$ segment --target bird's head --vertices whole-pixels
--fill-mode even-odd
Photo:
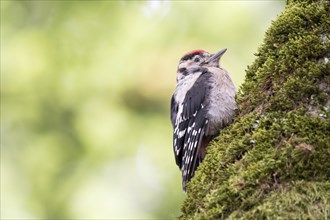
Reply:
[[[218,52],[214,54],[211,54],[206,51],[202,50],[195,50],[188,53],[183,56],[180,61],[178,67],[178,74],[181,74],[182,76],[181,78],[190,73],[188,69],[193,69],[201,67],[219,67],[219,63],[220,59],[227,49],[223,49]]]

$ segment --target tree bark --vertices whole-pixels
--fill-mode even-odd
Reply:
[[[290,0],[283,13],[278,16],[266,33],[264,41],[259,49],[254,62],[246,71],[246,78],[239,91],[237,98],[239,110],[233,123],[221,132],[219,136],[209,146],[206,158],[198,169],[187,190],[187,197],[182,207],[181,219],[238,219],[272,219],[276,218],[289,219],[326,219],[330,217],[330,86],[330,1],[314,1]]]

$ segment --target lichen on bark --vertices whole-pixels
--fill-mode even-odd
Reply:
[[[265,38],[256,55],[256,59],[252,65],[247,68],[245,81],[240,88],[237,98],[239,110],[232,125],[224,129],[208,148],[207,156],[198,169],[187,190],[187,197],[182,207],[181,219],[234,219],[238,218],[249,219],[327,219],[330,215],[330,88],[330,1],[289,1],[283,13],[278,16],[266,33]]]

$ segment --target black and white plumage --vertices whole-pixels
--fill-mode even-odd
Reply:
[[[182,184],[183,190],[186,190],[186,185],[193,176],[196,169],[205,156],[205,148],[214,135],[218,134],[219,130],[230,122],[234,114],[237,107],[235,101],[236,89],[227,71],[219,67],[219,60],[226,50],[224,49],[215,54],[209,54],[208,52],[201,50],[192,51],[181,58],[178,68],[177,79],[177,85],[171,100],[171,119],[174,131],[173,134],[173,146],[176,163],[182,171]]]

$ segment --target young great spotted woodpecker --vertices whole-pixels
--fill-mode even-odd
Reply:
[[[176,163],[179,167],[182,173],[182,186],[184,191],[186,191],[186,186],[188,182],[193,176],[196,169],[205,157],[206,152],[206,148],[211,139],[218,134],[220,129],[230,123],[237,108],[235,99],[236,89],[227,71],[219,66],[219,61],[221,57],[228,49],[224,49],[214,54],[211,54],[203,50],[195,50],[182,57],[178,66],[176,84],[175,90],[171,100],[171,120],[174,131],[173,138],[173,146]]]

